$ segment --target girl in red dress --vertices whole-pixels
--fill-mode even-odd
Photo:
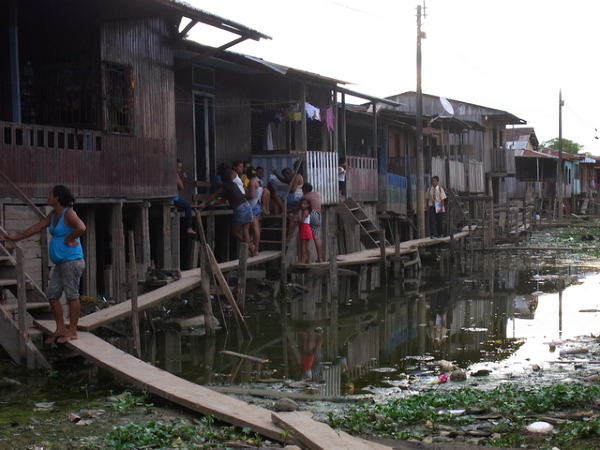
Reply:
[[[298,238],[300,241],[300,257],[298,263],[303,264],[310,264],[310,241],[313,240],[313,235],[310,226],[310,214],[312,210],[310,200],[304,197],[299,200],[299,211],[297,221],[299,225],[298,232]]]

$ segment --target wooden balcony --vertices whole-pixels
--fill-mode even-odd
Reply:
[[[102,133],[97,131],[45,126],[29,124],[20,124],[8,122],[0,122],[2,133],[0,144],[0,149],[7,147],[17,147],[47,149],[98,151],[102,150]]]
[[[347,197],[351,197],[356,201],[369,201],[374,202],[378,200],[379,183],[377,169],[377,162],[375,158],[348,156],[347,161],[348,169],[346,175],[346,181]]]

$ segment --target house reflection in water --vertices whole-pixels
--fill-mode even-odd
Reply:
[[[298,278],[285,301],[264,300],[247,304],[248,322],[254,336],[252,340],[238,339],[233,316],[224,315],[222,327],[230,331],[209,339],[197,333],[166,332],[145,334],[143,359],[199,384],[275,383],[293,379],[308,391],[320,395],[337,396],[377,382],[384,374],[432,373],[440,360],[453,361],[466,370],[471,364],[502,359],[514,352],[517,340],[507,336],[507,324],[516,318],[533,319],[537,303],[537,295],[532,295],[532,269],[527,265],[515,264],[513,259],[502,259],[490,254],[466,256],[455,265],[444,260],[413,274],[402,283],[390,284],[387,290],[366,291],[350,276],[340,278],[339,288],[343,301],[331,301],[331,286],[328,277],[306,274]],[[113,338],[111,342],[131,351],[129,341]],[[570,272],[564,282],[547,284],[546,289],[568,284]]]

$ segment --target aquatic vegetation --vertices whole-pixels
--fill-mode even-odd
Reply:
[[[398,439],[415,438],[422,439],[427,436],[434,436],[438,434],[440,427],[454,426],[458,429],[485,421],[489,426],[490,435],[494,434],[494,438],[489,440],[489,444],[517,447],[525,438],[522,432],[525,425],[535,419],[556,410],[573,411],[589,408],[591,400],[600,398],[600,386],[572,383],[546,386],[525,387],[512,384],[503,384],[489,391],[466,388],[449,391],[437,390],[418,394],[384,403],[355,405],[341,413],[329,413],[328,418],[330,426],[342,428],[351,433],[380,435]],[[556,443],[564,443],[589,438],[600,438],[600,417],[592,416],[577,420],[564,420],[556,429],[553,435],[547,439]],[[486,416],[496,418],[490,422],[473,414],[459,415],[444,413],[453,410],[468,410],[471,406],[486,411]],[[410,432],[406,427],[412,427]]]

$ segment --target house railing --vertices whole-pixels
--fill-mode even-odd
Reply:
[[[375,158],[348,156],[347,161],[348,169],[346,173],[346,196],[352,198],[356,201],[377,201],[378,197],[379,184],[377,170],[377,162]]]
[[[1,135],[0,136],[0,148],[9,147],[46,148],[73,150],[98,151],[102,150],[102,133],[98,131],[86,130],[72,128],[56,127],[28,124],[23,124],[8,122],[0,122]]]
[[[337,163],[338,157],[337,153],[329,152],[308,151],[303,153],[280,155],[252,155],[252,163],[254,167],[263,167],[265,172],[264,178],[262,181],[266,187],[268,183],[268,177],[274,167],[280,175],[284,168],[294,169],[294,163],[302,159],[304,163],[303,166],[303,179],[313,185],[313,190],[319,192],[323,205],[336,204],[339,202],[339,192],[338,188]]]
[[[407,214],[408,189],[407,178],[395,174],[390,173],[379,176],[379,194],[378,211],[382,211],[393,212],[399,214]]]
[[[508,150],[504,148],[491,148],[491,173],[515,173],[516,171],[515,155],[514,150],[510,149]]]

